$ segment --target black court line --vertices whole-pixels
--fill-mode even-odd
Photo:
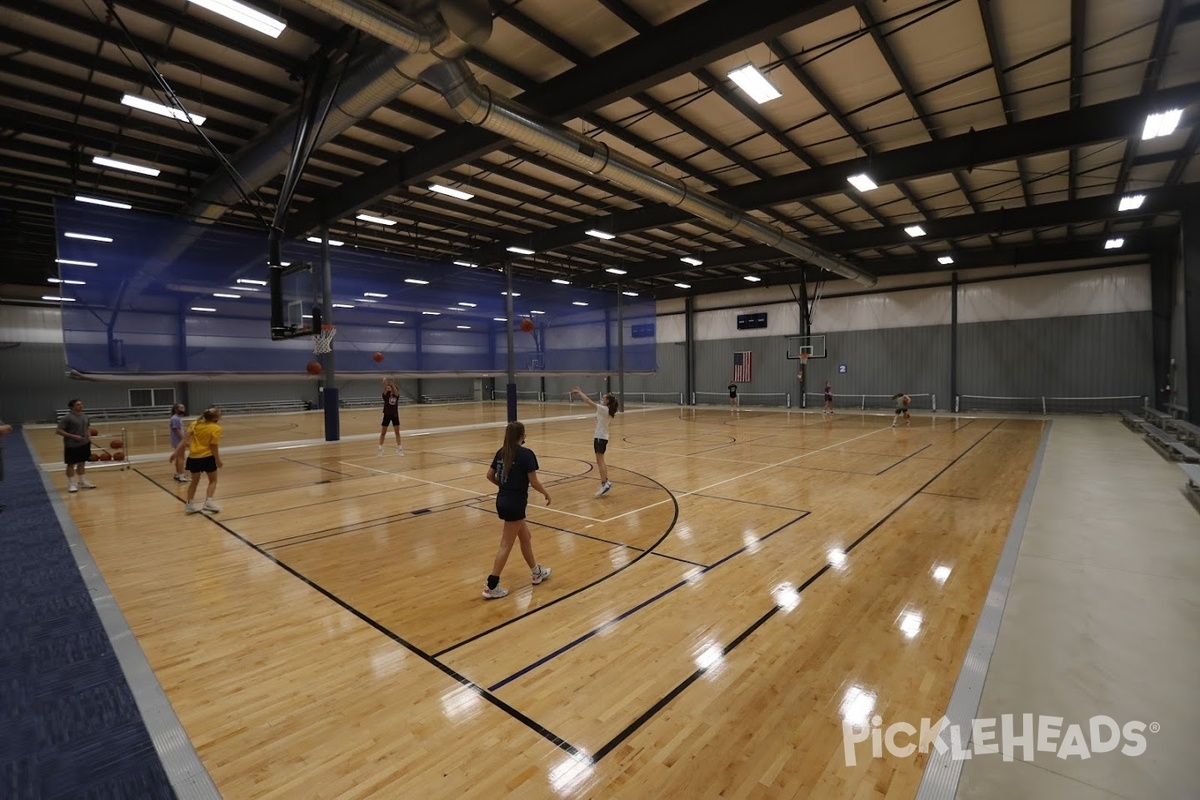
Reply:
[[[707,672],[709,668],[698,668],[626,727],[611,740],[600,748],[592,755],[591,761],[594,765],[611,752]],[[890,519],[935,480],[957,463],[993,432],[994,428],[988,431],[909,496],[869,528],[843,551],[847,555]],[[722,659],[726,656],[779,611],[779,605],[775,605],[722,649]],[[798,596],[831,568],[831,564],[827,563],[799,585],[796,592]]]
[[[345,472],[320,465],[308,463],[295,459],[284,457],[279,457],[284,461],[329,472],[351,478],[359,477]]]
[[[493,692],[556,658],[638,612],[690,583],[690,579],[684,579],[605,622],[489,687],[489,691]],[[727,562],[731,559],[747,550],[752,545],[746,544],[710,565],[701,567],[701,575]],[[802,515],[772,530],[755,541],[756,545],[768,539],[807,516]]]
[[[650,555],[693,566],[704,569],[707,565],[702,563],[655,551]]]
[[[954,499],[977,500],[983,499],[980,497],[968,496],[944,493],[932,492],[927,491],[922,493],[926,495]]]
[[[876,473],[876,475],[881,475],[885,473],[908,460],[917,456],[923,451],[932,447],[932,443],[930,443],[897,461],[890,466]]]
[[[210,515],[205,515],[211,522],[242,543],[325,597],[383,635],[411,652],[469,690],[520,722],[558,748],[574,756],[581,754],[580,749],[535,721],[463,675],[358,610],[293,568],[243,537]],[[157,482],[135,468],[135,471],[158,487]],[[165,492],[166,488],[159,486]]]
[[[799,512],[805,515],[812,513],[809,509],[801,509],[754,501],[746,500],[696,492],[689,493],[684,491],[684,496],[698,497],[719,500],[726,502],[731,502],[783,510],[795,513]]]
[[[275,545],[270,549],[278,550],[290,546],[309,543],[365,531],[377,527],[404,521],[413,517],[418,510],[423,514],[434,513],[441,513],[462,507],[479,508],[472,504],[479,503],[479,496],[475,496],[414,510],[412,509],[358,522],[310,532],[263,543],[259,546]],[[547,481],[546,486],[557,486],[584,479],[578,476],[554,481]],[[224,517],[231,520],[243,520],[249,517]],[[291,539],[300,539],[307,536],[302,541],[287,541]],[[493,495],[480,495],[488,498]],[[348,500],[357,498],[344,498]]]

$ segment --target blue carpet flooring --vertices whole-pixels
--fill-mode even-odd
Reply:
[[[0,503],[8,506],[0,515],[0,799],[37,800],[44,798],[176,798],[163,768],[49,500],[34,460],[20,432],[15,432],[5,440],[5,479],[0,485]]]

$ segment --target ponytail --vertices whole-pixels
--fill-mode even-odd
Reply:
[[[502,450],[502,483],[507,479],[518,449],[525,434],[525,426],[519,420],[507,423]]]

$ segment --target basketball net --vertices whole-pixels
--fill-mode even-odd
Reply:
[[[332,342],[336,334],[336,326],[330,325],[322,325],[320,331],[313,335],[314,343],[313,350],[314,354],[326,354],[332,352]]]
[[[806,366],[809,360],[810,356],[809,352],[800,352],[799,357],[802,368]]]

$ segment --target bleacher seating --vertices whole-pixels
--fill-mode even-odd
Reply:
[[[422,395],[420,402],[428,404],[439,403],[473,402],[475,399],[473,393],[464,393],[460,394]]]
[[[1145,418],[1149,421],[1161,427],[1165,427],[1166,424],[1174,418],[1167,413],[1148,406],[1144,410]]]
[[[1181,460],[1191,462],[1200,462],[1200,452],[1166,433],[1161,429],[1147,422],[1142,422],[1140,428],[1148,438],[1151,444],[1164,455],[1173,460]]]
[[[368,408],[381,407],[382,400],[380,396],[373,397],[339,398],[339,405],[343,408]],[[399,405],[409,405],[414,403],[414,400],[402,394],[399,399]]]
[[[1183,419],[1172,419],[1167,424],[1167,429],[1176,432],[1180,438],[1189,442],[1194,445],[1200,446],[1200,427]]]
[[[1143,419],[1128,410],[1121,410],[1120,413],[1123,424],[1132,430],[1138,430],[1137,426],[1143,423]]]
[[[1200,466],[1189,464],[1181,464],[1180,467],[1189,479],[1185,487],[1185,492],[1189,499],[1198,510],[1200,510]]]

